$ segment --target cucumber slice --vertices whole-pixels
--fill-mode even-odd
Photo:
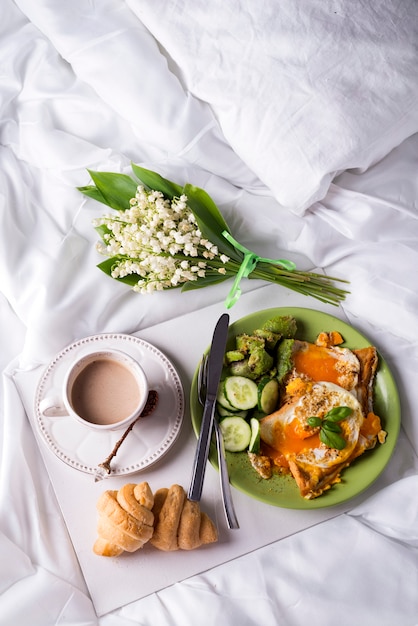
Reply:
[[[248,412],[247,410],[238,410],[232,407],[228,409],[228,408],[223,407],[221,404],[217,403],[217,405],[216,409],[218,414],[220,418],[222,418],[233,415],[234,416],[238,416],[244,418],[248,417],[247,416]]]
[[[222,407],[227,410],[231,412],[235,412],[237,409],[231,405],[225,394],[224,384],[225,383],[221,382],[218,389],[217,397],[217,401],[218,407]]]
[[[258,386],[258,409],[265,413],[269,414],[273,412],[277,408],[279,400],[280,388],[279,384],[277,379],[271,379],[265,376],[260,382]]]
[[[259,420],[255,418],[251,418],[250,422],[251,432],[251,436],[249,446],[249,452],[259,454],[260,450],[260,425]]]
[[[240,417],[231,416],[229,417],[225,417],[219,424],[223,437],[225,450],[232,452],[238,452],[246,450],[248,448],[251,438],[251,428],[247,421]]]
[[[253,418],[257,418],[255,419],[260,420],[265,417],[266,417],[267,414],[257,408],[253,410],[252,409],[251,416]]]
[[[225,378],[223,386],[224,390],[224,395],[232,407],[239,410],[248,410],[257,406],[258,400],[258,391],[257,384],[252,380],[242,376],[230,376]]]

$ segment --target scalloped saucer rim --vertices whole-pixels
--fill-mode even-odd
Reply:
[[[135,446],[126,441],[119,454],[121,458],[125,456],[122,466],[119,461],[112,466],[112,476],[132,474],[143,470],[159,460],[174,444],[180,431],[184,415],[184,392],[179,374],[172,363],[163,352],[147,341],[135,336],[122,333],[101,333],[81,338],[66,346],[53,358],[43,371],[36,388],[34,405],[36,426],[44,442],[53,453],[66,464],[84,473],[95,475],[97,471],[97,464],[104,460],[98,456],[93,462],[94,455],[93,451],[98,447],[108,451],[104,456],[110,453],[116,440],[120,437],[126,427],[112,431],[95,431],[82,424],[76,424],[70,416],[51,417],[41,413],[39,407],[41,400],[51,387],[55,388],[52,378],[63,376],[63,370],[67,361],[80,353],[102,346],[123,348],[138,358],[138,354],[148,361],[146,365],[153,373],[150,378],[150,387],[158,388],[159,398],[156,412],[160,411],[168,421],[166,430],[156,442],[151,429],[147,427],[151,439],[146,450],[139,459],[135,457]],[[83,455],[77,452],[78,448],[68,449],[66,445],[67,436],[70,441],[72,436],[77,442],[78,447],[83,450]],[[144,449],[144,427],[141,428],[142,438],[136,437],[135,443]],[[130,432],[131,442],[135,437],[135,428]],[[85,459],[86,452],[92,459]],[[144,418],[144,423],[152,418]]]

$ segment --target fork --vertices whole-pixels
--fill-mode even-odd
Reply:
[[[239,524],[236,515],[233,503],[230,485],[224,445],[223,436],[217,419],[215,415],[214,425],[219,466],[220,481],[223,504],[229,529],[239,529]],[[206,382],[207,358],[204,354],[199,367],[197,383],[198,391],[198,399],[202,407],[205,403],[206,389],[205,380]]]

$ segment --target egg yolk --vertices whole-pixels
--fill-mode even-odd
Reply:
[[[288,465],[286,458],[290,455],[295,455],[307,450],[320,447],[319,431],[314,431],[313,435],[311,429],[306,430],[300,420],[295,418],[290,422],[280,426],[275,429],[274,448],[270,448],[267,453],[272,458],[276,465],[287,467]]]
[[[270,446],[264,442],[261,442],[261,450],[262,454],[268,456],[273,462],[277,467],[289,469],[289,464],[286,458],[283,453]]]
[[[331,382],[335,384],[339,384],[339,380],[340,374],[335,367],[338,362],[338,360],[329,349],[319,346],[310,343],[306,348],[296,351],[293,355],[294,364],[298,373],[304,374],[315,381],[324,381]]]
[[[373,437],[377,435],[381,430],[381,422],[379,417],[373,413],[371,411],[363,421],[360,431],[364,436],[368,436]]]

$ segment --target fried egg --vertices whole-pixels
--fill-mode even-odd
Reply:
[[[351,350],[337,346],[326,346],[310,343],[305,341],[295,340],[292,353],[292,360],[295,372],[308,378],[315,381],[324,381],[331,382],[349,391],[356,389],[358,383],[360,371],[360,364],[358,358]]]
[[[354,395],[339,385],[326,381],[318,381],[306,386],[304,393],[284,405],[277,411],[260,420],[260,432],[261,440],[285,459],[287,465],[296,481],[303,496],[307,498],[316,497],[338,480],[341,470],[349,464],[357,445],[364,418],[363,412],[360,404]],[[311,427],[307,420],[314,416],[323,419],[330,410],[342,406],[346,406],[352,409],[351,415],[338,423],[341,429],[340,435],[345,439],[345,447],[341,450],[329,447],[320,440],[320,427]]]

